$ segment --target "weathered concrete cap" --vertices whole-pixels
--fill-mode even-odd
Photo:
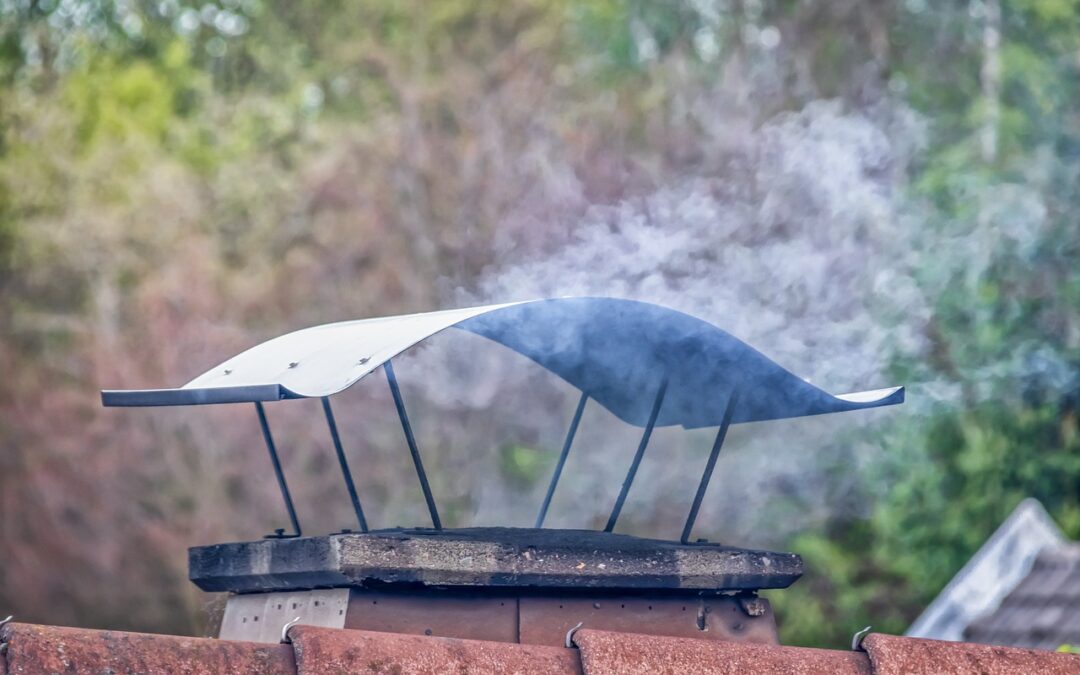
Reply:
[[[448,587],[490,587],[508,589],[540,589],[638,591],[695,594],[702,592],[739,591],[787,587],[803,574],[803,562],[797,554],[747,550],[706,543],[688,545],[595,531],[510,528],[473,528],[449,530],[393,530],[291,539],[273,539],[190,548],[189,553],[189,578],[205,591],[252,592],[330,587],[384,586],[390,584]]]

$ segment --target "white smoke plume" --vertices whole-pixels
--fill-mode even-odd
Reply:
[[[637,199],[590,207],[566,225],[568,242],[541,259],[521,260],[510,250],[473,293],[459,292],[456,306],[568,295],[597,295],[636,299],[670,306],[718,325],[799,375],[834,393],[893,386],[884,373],[893,352],[919,352],[928,308],[910,273],[917,246],[907,239],[901,209],[904,172],[920,130],[916,117],[903,108],[868,113],[845,111],[839,102],[819,102],[772,120],[733,143],[729,132],[717,139],[720,166]],[[472,337],[448,334],[403,360],[402,368],[423,375],[423,415],[469,415],[468,438],[447,439],[444,427],[424,439],[439,446],[439,468],[452,474],[442,488],[468,506],[459,524],[530,524],[547,483],[548,467],[527,490],[496,476],[500,447],[515,440],[547,451],[547,463],[554,462],[577,393],[523,358]],[[748,425],[733,429],[699,521],[702,535],[744,545],[776,541],[836,508],[841,477],[830,476],[831,494],[824,494],[822,473],[878,450],[861,446],[834,448],[839,431],[880,419],[888,410],[797,421]],[[547,524],[564,527],[596,527],[605,521],[640,434],[594,405],[586,413]],[[711,432],[664,429],[656,433],[624,512],[620,530],[671,538],[678,533],[711,441]],[[805,507],[764,528],[762,519],[775,516],[777,491],[798,497]]]
[[[702,147],[710,167],[638,198],[589,207],[565,223],[566,243],[539,259],[522,259],[510,248],[474,292],[460,291],[451,304],[456,306],[560,296],[598,295],[642,300],[675,308],[720,326],[800,376],[835,394],[905,384],[909,397],[905,406],[816,418],[739,426],[732,430],[698,522],[701,535],[739,545],[772,545],[840,510],[866,510],[855,493],[861,469],[880,458],[883,449],[850,432],[901,415],[910,417],[957,395],[956,386],[938,381],[894,382],[885,373],[894,355],[924,356],[933,299],[913,276],[932,256],[943,280],[959,268],[977,277],[989,262],[989,253],[1014,234],[1018,247],[1038,229],[1041,211],[1028,192],[996,200],[1025,215],[1024,227],[975,226],[977,231],[927,227],[904,182],[924,136],[921,120],[905,106],[884,102],[865,110],[847,110],[839,102],[815,102],[797,112],[782,114],[753,130],[742,124],[734,135],[720,118],[713,121],[715,147]],[[402,362],[415,373],[423,372],[424,415],[468,416],[469,425],[451,425],[469,436],[449,439],[445,428],[432,430],[425,442],[440,445],[438,462],[451,473],[442,487],[461,507],[458,524],[531,524],[578,393],[523,358],[469,336],[447,336]],[[594,405],[586,413],[547,524],[560,527],[600,527],[606,520],[640,434]],[[621,531],[670,538],[678,534],[712,438],[709,430],[687,432],[677,428],[657,431],[623,513]],[[522,486],[497,475],[501,448],[514,441],[545,450],[547,464],[530,485]]]

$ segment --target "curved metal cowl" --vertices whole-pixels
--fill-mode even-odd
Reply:
[[[678,311],[649,303],[609,298],[560,298],[328,324],[293,332],[258,345],[222,363],[178,389],[101,392],[105,406],[150,406],[245,402],[328,396],[342,391],[410,347],[450,327],[475,333],[521,353],[569,382],[624,421],[645,427],[659,387],[668,382],[656,425],[694,428],[720,425],[730,396],[737,390],[739,395],[730,422],[739,423],[848,411],[902,403],[905,391],[899,387],[834,396],[804,381],[718,327]]]

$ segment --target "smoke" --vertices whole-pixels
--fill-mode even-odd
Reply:
[[[568,295],[607,295],[653,302],[673,307],[717,324],[818,385],[843,390],[880,385],[885,356],[894,342],[914,351],[921,340],[915,322],[884,329],[885,312],[925,315],[929,312],[910,274],[910,251],[903,240],[896,207],[897,180],[909,157],[899,155],[883,125],[864,114],[844,113],[838,103],[814,103],[797,113],[781,115],[750,135],[728,161],[731,169],[720,175],[690,177],[638,200],[591,208],[572,231],[572,242],[543,260],[511,261],[484,280],[476,301],[502,301]]]
[[[473,291],[458,291],[451,304],[461,306],[548,297],[594,295],[635,299],[672,307],[718,325],[798,375],[835,394],[905,384],[909,397],[905,406],[822,417],[737,426],[731,432],[699,520],[699,535],[739,545],[773,545],[840,512],[864,513],[868,506],[859,480],[885,452],[865,430],[892,419],[911,423],[936,405],[959,397],[958,384],[930,375],[917,382],[893,382],[886,371],[897,354],[925,361],[934,292],[959,272],[977,282],[1003,244],[1024,252],[1045,220],[1045,209],[1031,191],[1017,188],[996,193],[993,207],[979,223],[927,225],[928,210],[912,200],[905,180],[926,136],[922,120],[902,103],[882,102],[857,111],[837,102],[821,101],[771,119],[756,129],[713,118],[702,153],[713,161],[648,193],[609,204],[595,204],[563,217],[564,243],[540,258],[521,258],[508,238],[501,256]],[[440,445],[439,463],[451,475],[441,487],[461,509],[458,524],[531,524],[579,393],[525,359],[467,335],[447,335],[403,362],[423,374],[425,415],[450,415],[470,423],[443,426],[424,441]],[[605,522],[641,434],[592,403],[585,415],[547,524],[558,527],[600,527]],[[620,522],[620,531],[671,538],[679,532],[712,440],[712,431],[671,428],[656,432]],[[978,382],[1012,376],[1021,367],[1046,380],[1061,379],[1064,368],[1054,351],[1035,345],[1016,360],[968,376]],[[528,480],[516,482],[495,471],[515,442],[543,450]],[[929,261],[939,280],[914,277]]]
[[[920,248],[907,239],[902,184],[922,131],[918,118],[902,106],[850,112],[837,102],[816,102],[797,112],[783,114],[734,139],[724,124],[716,123],[715,147],[702,149],[718,159],[696,175],[686,175],[643,196],[592,206],[564,218],[565,243],[540,259],[520,259],[509,247],[474,291],[458,291],[454,306],[571,295],[599,295],[641,300],[675,308],[720,326],[792,371],[834,394],[897,385],[885,376],[891,354],[922,351],[929,306],[911,273]],[[423,374],[423,416],[452,415],[472,423],[442,426],[424,440],[437,445],[440,470],[450,475],[440,487],[452,503],[466,504],[460,524],[531,524],[578,393],[528,360],[471,336],[451,332],[403,360],[401,369]],[[823,418],[745,425],[733,429],[699,521],[701,535],[745,545],[774,543],[839,508],[858,508],[847,494],[858,466],[880,451],[839,433],[898,413],[896,408]],[[599,527],[606,520],[641,433],[592,403],[585,415],[547,524],[562,527]],[[620,530],[669,538],[678,533],[712,439],[712,430],[658,429],[622,516]],[[495,472],[514,442],[545,450],[541,466],[524,486]]]

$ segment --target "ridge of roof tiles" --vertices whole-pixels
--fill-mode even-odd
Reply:
[[[1025,647],[1041,647],[1037,644],[974,638],[964,632],[985,615],[992,614],[1029,573],[1040,552],[1047,548],[1064,544],[1067,540],[1058,526],[1040,502],[1033,498],[1026,498],[1019,503],[1005,520],[931,602],[905,632],[905,636],[945,640],[983,642]]]
[[[1076,610],[1080,602],[1080,543],[1071,542],[1044,548],[1036,557],[1029,571],[995,609],[972,622],[964,632],[964,639],[974,642],[1004,644],[1043,649],[1055,649],[1065,644],[1074,645],[1080,644],[1080,611]]]
[[[235,641],[9,623],[0,630],[0,675],[51,673],[144,673],[148,675],[220,673],[256,673],[302,675],[310,673],[494,673],[593,675],[651,673],[805,675],[824,672],[833,675],[935,675],[1039,673],[1050,675],[1080,674],[1080,656],[1054,652],[871,634],[862,641],[862,651],[843,651],[657,636],[582,629],[573,634],[574,649],[555,647],[305,626],[295,626],[289,633],[291,644],[273,645]]]

